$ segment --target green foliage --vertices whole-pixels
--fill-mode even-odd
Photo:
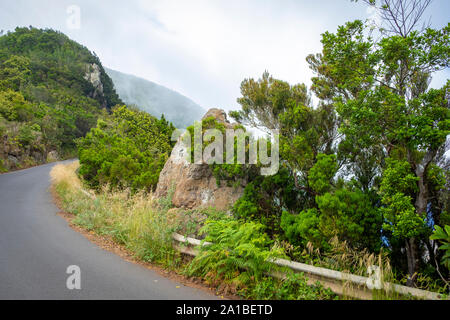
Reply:
[[[282,212],[287,209],[294,210],[299,206],[299,200],[296,191],[293,179],[286,168],[281,168],[278,173],[272,176],[258,176],[245,187],[243,195],[236,201],[233,207],[233,212],[235,217],[257,222],[261,223],[266,227],[265,232],[272,236],[278,236],[281,232],[280,224]]]
[[[383,179],[381,183],[380,190],[382,197],[382,203],[386,206],[381,209],[387,222],[382,225],[387,230],[392,231],[395,236],[403,239],[419,235],[424,224],[423,219],[416,212],[411,200],[414,193],[417,189],[417,183],[418,179],[411,170],[409,162],[387,158],[387,167],[384,172]]]
[[[328,192],[322,195],[316,197],[317,208],[303,210],[298,214],[294,215],[284,211],[281,220],[281,227],[290,243],[306,248],[309,241],[316,247],[328,248],[327,241],[336,236],[341,240],[347,241],[355,248],[363,249],[367,248],[376,253],[380,248],[380,231],[382,223],[382,218],[379,210],[374,208],[369,196],[358,190],[353,190],[343,187],[331,193]]]
[[[316,246],[322,246],[322,235],[319,229],[320,218],[318,210],[315,208],[311,208],[313,209],[303,210],[298,215],[294,215],[284,211],[281,218],[281,227],[284,231],[285,235],[289,242],[295,245],[301,245],[302,247],[306,247],[309,241]]]
[[[348,186],[344,186],[331,193],[327,193],[316,197],[316,201],[321,214],[319,229],[326,239],[330,239],[335,235],[342,241],[346,241],[356,248],[362,249],[366,248],[373,252],[378,252],[381,246],[380,239],[380,232],[382,224],[382,218],[380,210],[374,206],[373,202],[367,194],[357,189],[353,189]]]
[[[309,99],[305,99],[296,103],[291,103],[284,112],[279,115],[280,123],[280,156],[286,160],[286,165],[293,171],[298,173],[294,175],[297,185],[302,184],[307,192],[310,196],[314,193],[308,184],[308,172],[314,165],[317,160],[317,156],[322,153],[330,155],[333,151],[333,138],[335,134],[336,120],[332,106],[324,104],[320,105],[316,108],[311,107]],[[305,88],[305,97],[308,95]]]
[[[248,124],[252,126],[265,128],[271,130],[280,128],[279,115],[286,111],[287,109],[300,103],[308,105],[311,97],[307,94],[306,86],[302,84],[290,86],[287,82],[272,78],[266,70],[258,81],[252,79],[245,79],[241,84],[241,91],[242,97],[238,98],[238,102],[242,107],[242,111],[234,111],[230,112],[230,116],[239,122],[244,124]]]
[[[17,137],[18,140],[21,145],[29,145],[36,141],[38,136],[40,132],[40,127],[36,124],[35,124],[31,126],[25,125],[20,127],[18,136]]]
[[[450,228],[449,224],[444,226],[446,227],[442,228],[441,227],[436,225],[435,227],[435,231],[433,233],[430,237],[431,240],[439,240],[442,244],[439,248],[439,249],[444,251],[444,254],[441,259],[441,263],[448,269],[450,270]]]
[[[214,117],[208,117],[204,119],[203,118],[200,122],[196,122],[192,125],[187,127],[187,131],[189,132],[191,139],[190,143],[191,147],[190,152],[190,162],[194,164],[195,160],[194,153],[197,147],[197,150],[201,150],[203,155],[203,152],[207,146],[215,141],[215,137],[211,137],[211,141],[203,141],[203,138],[207,130],[218,130],[222,134],[223,138],[223,142],[225,142],[225,126],[221,123],[217,121]],[[200,132],[202,139],[202,145],[198,145],[199,141],[195,139],[195,132]],[[201,160],[203,161],[203,157]]]
[[[22,56],[13,55],[8,59],[2,62],[2,67],[0,73],[0,89],[10,88],[14,90],[19,90],[23,83],[24,85],[31,72],[29,68],[30,64],[30,59],[26,57]]]
[[[9,121],[17,121],[22,122],[31,120],[33,117],[33,113],[32,106],[29,102],[24,99],[23,95],[19,92],[14,91],[10,89],[4,91],[0,91],[0,115],[5,119]]]
[[[87,70],[87,65],[95,63],[100,67],[100,77],[103,87],[104,95],[99,95],[95,98],[99,104],[109,108],[121,102],[114,90],[111,79],[107,76],[97,56],[91,52],[85,47],[71,40],[62,33],[48,29],[27,28],[16,28],[14,32],[9,32],[0,38],[0,61],[3,67],[0,76],[5,81],[12,81],[16,86],[11,89],[18,90],[18,85],[23,85],[24,80],[29,83],[25,86],[35,86],[45,83],[48,88],[70,88],[71,92],[92,97],[95,90],[89,82],[83,78]]]
[[[393,256],[408,254],[408,271],[411,279],[419,270],[422,257],[421,246],[428,246],[427,241],[430,228],[425,225],[427,215],[431,214],[434,221],[445,219],[445,193],[436,173],[435,165],[444,162],[442,150],[447,136],[450,132],[448,100],[448,83],[440,89],[428,89],[432,74],[449,66],[449,39],[450,24],[439,30],[425,28],[422,32],[413,29],[423,12],[401,16],[402,7],[397,16],[389,16],[390,20],[386,21],[394,29],[389,32],[382,30],[379,38],[371,37],[370,27],[358,20],[341,25],[335,33],[325,32],[322,36],[323,51],[319,54],[310,55],[307,59],[316,76],[312,80],[312,89],[324,103],[333,104],[338,116],[339,130],[343,137],[339,142],[338,158],[349,174],[354,174],[360,187],[367,193],[379,192],[384,220],[383,230],[388,239]],[[395,22],[411,25],[411,29],[404,33]],[[405,270],[405,265],[394,259],[397,268]],[[407,240],[411,244],[402,248]],[[429,174],[435,178],[428,179]]]
[[[204,227],[201,229],[201,233],[206,235],[205,239],[213,244],[202,246],[201,252],[193,260],[187,270],[187,275],[195,275],[204,277],[211,283],[216,284],[223,281],[225,283],[238,289],[247,287],[253,282],[257,282],[261,280],[266,273],[271,271],[276,267],[267,260],[282,256],[282,251],[272,246],[273,242],[263,232],[264,226],[258,223],[252,222],[244,222],[225,216],[220,219],[214,220],[210,219],[206,220]]]
[[[144,112],[130,109],[125,106],[117,106],[110,117],[98,120],[97,127],[92,129],[86,136],[78,141],[79,158],[81,164],[79,173],[91,187],[98,188],[107,184],[114,188],[130,188],[134,191],[140,189],[153,190],[156,186],[160,173],[172,149],[170,138],[174,127],[163,118],[159,120]]]
[[[250,296],[254,299],[259,300],[331,300],[339,298],[329,289],[324,289],[320,282],[316,282],[313,286],[307,283],[307,278],[301,273],[288,273],[285,279],[281,280],[278,280],[272,277],[263,278],[262,281],[258,282],[250,292]]]
[[[329,191],[331,187],[332,181],[337,171],[338,167],[336,161],[336,157],[333,153],[332,155],[319,154],[317,157],[317,161],[314,166],[310,169],[309,174],[309,183],[312,189],[317,193],[321,194]]]
[[[245,222],[225,216],[208,219],[201,231],[206,235],[205,240],[213,243],[202,246],[199,255],[195,257],[186,270],[188,276],[194,275],[206,278],[209,283],[213,284],[240,294],[247,298],[255,299],[310,300],[337,299],[336,295],[329,289],[324,289],[320,283],[309,285],[306,278],[303,274],[297,274],[286,270],[286,278],[281,280],[273,277],[267,277],[271,272],[278,271],[279,267],[268,262],[272,259],[283,256],[283,250],[273,245],[272,241],[263,232],[265,226],[254,222]]]
[[[308,56],[307,60],[315,74],[311,88],[320,100],[318,107],[312,106],[306,86],[289,84],[273,78],[266,71],[259,80],[245,79],[241,85],[241,96],[238,100],[243,110],[229,113],[236,120],[269,132],[278,129],[280,133],[280,154],[282,166],[287,172],[285,197],[278,191],[277,184],[269,183],[267,188],[262,187],[267,178],[253,177],[234,207],[234,214],[238,217],[264,223],[270,237],[285,239],[302,250],[311,243],[325,251],[330,250],[329,241],[335,237],[348,243],[353,249],[366,249],[375,254],[383,246],[387,246],[398,270],[417,273],[426,248],[431,251],[428,241],[431,220],[440,223],[448,220],[449,199],[445,176],[447,172],[442,170],[445,139],[450,132],[448,97],[449,83],[439,89],[427,89],[432,73],[449,66],[449,25],[440,30],[426,29],[421,33],[413,30],[403,35],[383,33],[377,40],[371,37],[367,26],[362,21],[356,20],[339,27],[335,33],[325,32],[322,36],[323,49],[321,53]],[[411,241],[406,249],[410,258],[407,267],[397,256],[405,257],[405,240]]]
[[[313,183],[317,188],[321,182],[330,184],[337,168],[335,161],[335,156],[331,155],[330,161],[325,160],[328,156],[322,153],[331,153],[333,137],[335,130],[335,119],[332,108],[328,105],[321,105],[317,108],[312,108],[310,96],[304,84],[290,85],[283,81],[274,79],[266,71],[258,81],[247,79],[242,82],[241,87],[242,97],[237,100],[242,105],[242,111],[229,113],[233,118],[255,127],[261,127],[267,131],[278,129],[280,133],[280,155],[283,161],[281,170],[273,177],[253,177],[245,189],[243,197],[237,201],[234,207],[234,212],[238,217],[249,218],[267,225],[267,232],[272,236],[277,236],[282,233],[280,229],[280,221],[283,211],[296,212],[315,206],[315,198],[316,192],[311,184],[311,175],[310,171],[317,161],[318,155],[322,161],[318,168],[312,171]],[[329,164],[331,172],[320,172]],[[323,181],[323,174],[329,176],[329,181]]]
[[[31,28],[19,28],[0,37],[0,116],[7,120],[2,138],[5,148],[0,154],[7,169],[13,169],[29,163],[44,163],[49,152],[56,151],[59,157],[73,156],[75,148],[75,139],[84,136],[96,123],[102,108],[109,108],[121,102],[114,90],[111,79],[106,75],[98,58],[86,48],[71,40],[63,34],[49,29],[44,30]],[[95,63],[99,67],[103,93],[98,91],[85,77],[90,65]],[[7,153],[12,154],[18,159],[17,163],[9,161]]]
[[[250,141],[256,142],[251,134],[247,133],[245,128],[239,124],[235,124],[232,129],[234,130],[233,150],[234,150],[232,157],[227,152],[227,141],[226,126],[222,123],[218,121],[213,117],[207,117],[200,122],[196,122],[187,128],[191,138],[190,160],[193,164],[195,161],[195,150],[202,150],[203,156],[202,160],[208,162],[215,178],[218,186],[225,182],[227,186],[245,186],[245,182],[250,181],[257,177],[259,169],[261,166],[258,155],[254,164],[243,164],[238,161],[238,155],[242,147],[243,155],[245,162],[249,160]],[[207,154],[206,148],[213,145],[216,141],[216,136],[209,137],[208,132],[214,131],[221,134],[223,150],[221,155],[215,153],[221,150],[214,150],[211,154]],[[195,132],[201,132],[202,137],[202,145],[194,145],[200,143],[194,138]],[[270,151],[270,143],[261,138],[261,143],[267,143]],[[211,156],[212,160],[205,160]]]
[[[349,240],[353,246],[360,248],[368,247],[377,252],[380,247],[381,216],[379,210],[374,206],[375,202],[369,190],[358,190],[355,182],[336,181],[335,177],[339,168],[337,156],[333,151],[333,140],[336,135],[336,118],[333,106],[325,103],[316,108],[310,107],[310,97],[304,85],[291,86],[285,82],[274,79],[266,73],[257,81],[246,79],[242,84],[242,98],[238,99],[244,111],[230,114],[237,119],[254,126],[263,125],[269,130],[280,129],[280,155],[284,161],[279,173],[271,177],[256,177],[246,186],[243,196],[235,203],[234,213],[237,217],[257,221],[266,225],[266,232],[273,237],[285,236],[291,243],[305,247],[309,241],[319,246],[327,247],[327,241],[336,235],[343,240]]]

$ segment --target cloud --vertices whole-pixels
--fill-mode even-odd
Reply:
[[[304,82],[309,85],[312,74],[305,60],[306,55],[321,51],[320,34],[328,30],[332,31],[347,21],[373,16],[373,12],[367,12],[364,4],[359,2],[328,0],[315,1],[303,0],[248,0],[244,1],[230,0],[155,0],[151,1],[139,0],[93,0],[16,0],[0,2],[0,29],[12,29],[18,25],[25,26],[49,27],[59,30],[96,52],[105,66],[148,79],[175,90],[197,102],[205,108],[218,107],[228,110],[240,108],[236,101],[240,94],[240,82],[247,77],[259,78],[265,69],[276,77],[292,83]],[[81,11],[81,28],[77,30],[68,29],[66,8],[71,5],[78,5]],[[445,0],[436,0],[430,10],[433,15],[433,21],[440,27],[448,20],[442,7],[449,6]],[[439,83],[449,75],[445,72],[435,81]]]
[[[376,27],[381,25],[382,21],[379,10],[373,6],[368,6],[366,10],[367,18],[368,22],[372,25]]]

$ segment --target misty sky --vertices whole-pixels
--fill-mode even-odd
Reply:
[[[59,30],[87,47],[99,56],[104,66],[153,81],[182,93],[205,108],[218,107],[226,110],[239,109],[236,99],[240,94],[240,83],[244,78],[260,76],[266,69],[275,77],[293,83],[303,82],[309,84],[312,75],[305,60],[307,54],[321,52],[320,34],[328,30],[334,32],[337,26],[354,19],[366,19],[372,14],[363,3],[354,3],[349,0],[239,0],[207,0],[203,1],[187,0],[170,1],[140,0],[117,1],[113,0],[0,0],[0,30],[12,30],[17,26],[32,26]],[[441,28],[449,22],[450,0],[434,0],[425,15],[432,17],[432,27]],[[81,24],[79,29],[69,28],[67,8],[76,4],[80,9]],[[448,69],[439,73],[432,82],[433,88],[442,85],[450,76]]]

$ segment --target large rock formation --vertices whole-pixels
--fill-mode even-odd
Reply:
[[[92,98],[95,98],[99,96],[103,96],[104,94],[103,89],[103,85],[101,81],[101,72],[100,67],[95,63],[91,63],[93,64],[88,64],[86,67],[86,72],[84,76],[84,79],[88,81],[92,84],[94,88],[94,92],[91,95]]]
[[[213,207],[219,210],[228,210],[243,193],[243,187],[230,187],[223,183],[218,186],[215,178],[208,164],[194,164],[189,162],[187,157],[188,151],[186,146],[180,138],[173,149],[171,155],[160,174],[159,180],[156,191],[156,196],[161,197],[166,196],[169,190],[174,187],[172,201],[174,207],[189,209]],[[226,114],[223,110],[217,109],[211,109],[204,115],[203,119],[213,116],[217,121],[222,123],[228,128],[234,127],[227,119]]]

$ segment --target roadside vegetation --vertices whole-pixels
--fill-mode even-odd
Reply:
[[[232,216],[206,222],[203,236],[218,244],[202,252],[187,272],[192,275],[200,275],[212,283],[220,282],[236,291],[264,292],[262,285],[252,290],[251,282],[258,283],[264,280],[264,257],[279,253],[293,260],[366,276],[368,266],[374,263],[382,268],[385,280],[418,288],[448,294],[450,288],[449,253],[450,197],[449,160],[445,155],[447,137],[450,133],[449,81],[440,88],[429,88],[430,80],[436,72],[449,67],[449,40],[450,24],[441,29],[421,28],[419,24],[428,2],[422,0],[419,7],[401,6],[403,0],[385,1],[378,8],[384,18],[382,26],[375,27],[369,23],[358,20],[345,23],[336,30],[322,34],[322,51],[306,58],[314,74],[310,90],[305,84],[291,84],[271,76],[266,70],[259,79],[246,79],[241,83],[240,110],[229,113],[240,124],[258,128],[270,134],[277,130],[280,135],[280,170],[273,176],[261,176],[258,169],[260,165],[210,164],[219,185],[225,180],[230,186],[243,183],[244,194],[230,210]],[[165,124],[146,120],[143,115],[127,109],[118,109],[110,120],[102,121],[86,137],[79,140],[80,173],[87,185],[101,191],[105,185],[115,193],[128,188],[133,192],[153,190],[164,162],[171,149],[166,141],[172,127]],[[203,130],[213,127],[223,131],[225,127],[211,119],[203,119]],[[319,102],[315,106],[310,96],[314,93]],[[143,151],[150,146],[141,140],[151,141],[151,152]],[[365,1],[370,5],[378,5],[380,1]],[[405,22],[401,16],[408,16],[410,20]]]
[[[446,154],[450,129],[450,80],[439,88],[429,88],[432,76],[450,65],[450,23],[439,30],[420,25],[429,1],[417,1],[414,7],[401,0],[365,0],[368,5],[377,6],[382,18],[380,27],[361,20],[351,21],[321,35],[322,51],[305,57],[314,75],[310,89],[304,84],[289,84],[265,71],[259,79],[244,79],[241,84],[240,109],[228,114],[240,124],[258,128],[268,133],[266,140],[270,142],[276,129],[280,136],[280,169],[274,176],[264,176],[259,173],[260,165],[210,164],[218,183],[244,187],[243,195],[226,214],[212,210],[196,212],[173,210],[170,196],[157,200],[153,195],[161,171],[174,145],[170,138],[174,128],[171,123],[124,105],[118,97],[98,58],[87,49],[57,31],[19,28],[0,37],[0,172],[78,155],[80,163],[55,166],[52,172],[53,184],[64,210],[75,215],[75,224],[99,234],[109,236],[144,261],[156,263],[189,276],[200,277],[222,292],[258,299],[335,299],[335,295],[318,284],[311,285],[302,274],[288,274],[284,281],[267,276],[276,271],[266,260],[277,257],[366,276],[368,267],[375,264],[381,268],[384,280],[448,295],[450,287],[450,161]],[[175,230],[186,235],[191,233],[215,244],[203,247],[195,259],[187,262],[172,246],[172,234]],[[103,88],[103,94],[84,77],[92,64],[97,64]],[[203,128],[225,128],[209,118],[203,120]],[[312,94],[318,98],[313,104]]]
[[[261,230],[264,226],[251,222],[243,223],[223,213],[206,210],[201,234],[206,234],[206,240],[215,241],[214,246],[206,247],[195,259],[184,259],[179,252],[174,249],[172,234],[185,228],[177,217],[170,214],[171,200],[154,198],[151,192],[142,191],[133,193],[129,189],[115,190],[106,187],[98,193],[84,191],[84,181],[78,176],[79,163],[76,161],[69,164],[58,164],[51,171],[52,185],[58,196],[63,210],[74,215],[73,222],[86,230],[94,232],[99,235],[111,237],[116,243],[122,245],[142,261],[154,263],[189,277],[203,278],[206,283],[216,288],[219,294],[232,294],[251,299],[337,299],[336,295],[329,290],[323,288],[320,283],[309,285],[305,276],[301,274],[289,274],[285,280],[279,280],[268,277],[266,273],[276,270],[265,260],[270,257],[283,256],[282,252]]]
[[[277,129],[280,134],[280,157],[281,167],[277,175],[267,177],[257,176],[246,186],[243,197],[236,202],[233,209],[234,215],[249,221],[261,222],[271,238],[285,244],[291,258],[300,261],[358,273],[359,256],[381,256],[389,261],[393,282],[448,294],[450,287],[448,232],[450,223],[449,180],[449,158],[445,156],[450,132],[449,81],[440,88],[428,88],[435,72],[449,67],[449,40],[450,24],[440,29],[422,27],[421,20],[429,1],[419,1],[412,5],[406,1],[366,1],[367,5],[376,6],[382,18],[382,25],[375,26],[368,21],[352,21],[322,35],[322,51],[305,58],[314,74],[310,91],[304,84],[291,84],[273,77],[265,71],[260,79],[246,78],[241,84],[240,110],[229,112],[236,121],[271,133]],[[336,257],[336,251],[345,248],[349,255],[342,264]],[[312,92],[319,100],[315,106],[311,98]]]
[[[163,115],[159,120],[147,113],[133,108],[116,105],[110,115],[105,115],[98,120],[97,125],[84,138],[77,140],[78,152],[81,165],[80,173],[90,188],[99,189],[106,185],[114,189],[123,189],[130,188],[134,193],[140,190],[151,191],[155,189],[160,172],[169,156],[174,143],[170,139],[175,126],[165,120]]]
[[[63,209],[67,212],[75,215],[74,223],[89,231],[93,231],[100,235],[110,236],[114,241],[135,253],[138,258],[144,261],[149,261],[175,267],[177,263],[178,255],[171,246],[172,234],[177,228],[176,222],[170,225],[166,214],[167,208],[159,205],[157,200],[150,194],[143,192],[132,194],[127,190],[112,192],[106,188],[94,196],[83,192],[82,183],[76,173],[80,164],[76,161],[67,165],[59,164],[52,169],[51,176],[54,188],[60,198]]]
[[[112,82],[105,72],[98,57],[86,48],[59,32],[49,29],[19,28],[0,36],[0,173],[21,168],[76,156],[75,139],[82,137],[94,126],[99,115],[105,113],[114,105],[122,103],[114,90]],[[87,72],[91,72],[93,64],[97,65],[102,88],[96,87],[85,78]]]

